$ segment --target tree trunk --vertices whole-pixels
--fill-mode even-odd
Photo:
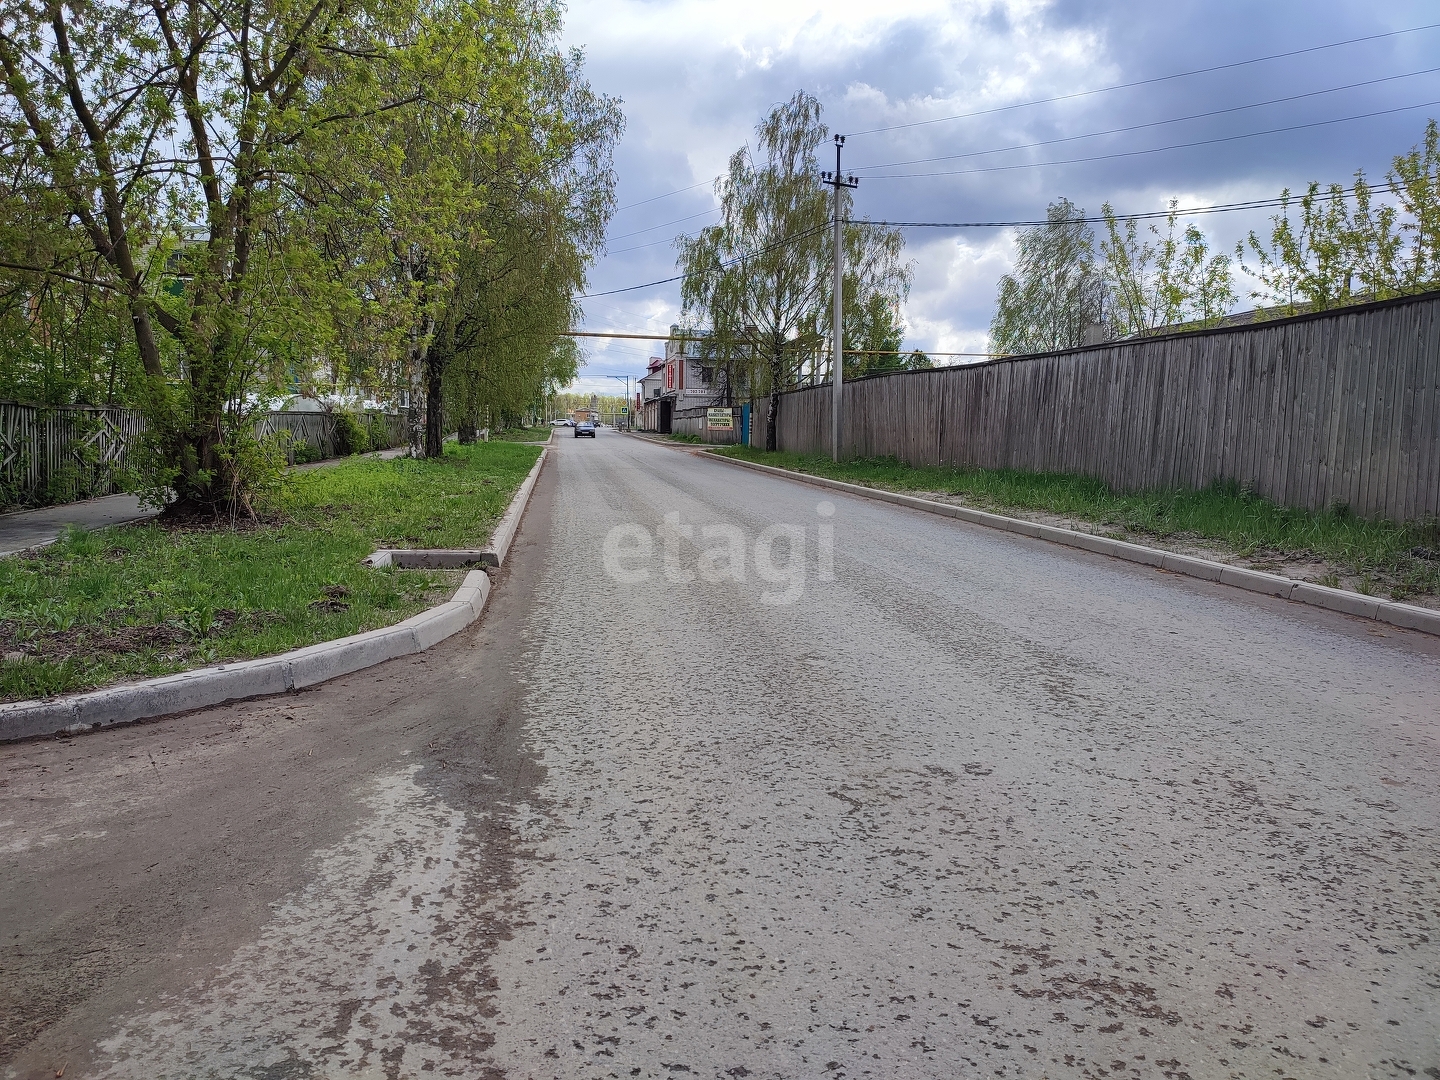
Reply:
[[[426,391],[425,454],[426,458],[439,458],[443,453],[444,424],[442,386],[444,361],[439,350],[431,349],[428,353],[425,365]]]
[[[767,419],[765,448],[767,452],[774,452],[778,450],[777,420],[781,386],[782,359],[779,347],[772,353],[770,368],[770,393]]]

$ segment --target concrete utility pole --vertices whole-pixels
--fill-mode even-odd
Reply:
[[[834,189],[833,213],[834,243],[834,258],[832,348],[832,461],[838,462],[840,455],[840,438],[843,392],[843,231],[841,207],[841,188],[857,188],[858,178],[841,174],[841,152],[846,136],[837,134],[834,138],[836,154],[836,168],[834,173],[822,172],[820,179]]]
[[[626,385],[625,408],[624,419],[616,426],[629,431],[632,427],[630,411],[635,406],[631,399],[630,386],[631,377],[628,375],[621,376],[617,375],[609,375],[610,378],[624,381]]]

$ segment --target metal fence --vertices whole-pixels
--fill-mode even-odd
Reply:
[[[842,453],[849,457],[892,456],[916,465],[951,465],[1074,473],[1098,477],[1120,490],[1200,488],[1217,479],[1233,480],[1281,504],[1314,510],[1343,503],[1360,515],[1406,521],[1440,517],[1440,292],[1327,312],[1203,332],[1172,335],[966,366],[872,377],[846,385],[842,421]],[[832,392],[828,385],[782,394],[776,428],[780,450],[829,454]],[[764,446],[766,402],[759,402],[751,429],[751,443]]]
[[[77,406],[46,408],[14,402],[0,402],[0,508],[62,503],[112,494],[124,489],[135,440],[147,427],[140,413],[130,409]],[[318,453],[303,455],[312,460],[336,456],[334,416],[321,412],[267,412],[256,416],[256,433],[263,436],[286,430],[292,434],[290,458],[301,443]],[[406,443],[404,417],[394,413],[364,413],[359,418],[368,431],[370,449],[386,449]]]

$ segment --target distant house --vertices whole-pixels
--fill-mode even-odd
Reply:
[[[660,433],[670,433],[675,413],[687,410],[701,409],[725,403],[726,391],[722,377],[717,375],[713,351],[704,332],[688,331],[672,324],[663,357],[650,357],[647,373],[640,381],[638,425],[640,429]]]

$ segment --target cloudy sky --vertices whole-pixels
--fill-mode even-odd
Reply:
[[[1312,180],[1347,182],[1358,168],[1380,180],[1393,156],[1420,141],[1426,119],[1440,113],[1440,30],[1440,10],[1432,0],[1393,0],[1385,5],[1339,0],[1179,0],[1054,0],[832,2],[823,6],[774,0],[595,0],[571,5],[565,37],[584,50],[595,89],[622,99],[628,127],[617,154],[619,211],[611,222],[609,252],[590,274],[592,294],[625,288],[675,274],[675,237],[715,221],[713,181],[769,108],[804,88],[819,98],[832,131],[848,134],[844,168],[862,175],[856,210],[874,219],[917,221],[1004,221],[1043,218],[1046,204],[1062,194],[1093,213],[1107,200],[1121,213],[1161,210],[1172,196],[1187,208],[1269,197]],[[916,277],[906,312],[908,346],[955,352],[984,351],[998,278],[1011,266],[1014,230],[907,231]],[[586,329],[662,333],[678,315],[678,284],[585,299]],[[659,343],[591,341],[578,390],[624,391],[609,375],[640,374]],[[1226,251],[1273,210],[1197,218],[1213,242]]]

